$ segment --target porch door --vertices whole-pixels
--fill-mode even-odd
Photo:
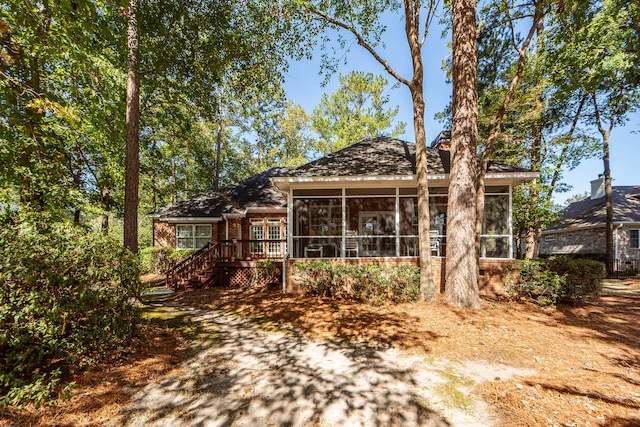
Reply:
[[[361,239],[362,256],[386,256],[388,252],[393,251],[393,248],[386,246],[393,246],[389,239],[381,236],[395,236],[395,216],[393,212],[361,212],[359,224]]]

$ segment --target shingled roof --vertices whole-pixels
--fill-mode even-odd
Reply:
[[[336,152],[296,168],[273,168],[217,191],[208,191],[156,211],[152,216],[162,218],[220,218],[225,214],[243,214],[248,208],[286,208],[286,199],[274,186],[271,178],[304,177],[381,176],[411,176],[416,174],[415,153],[416,144],[392,138],[380,136],[362,141]],[[427,165],[429,174],[448,174],[450,170],[450,151],[429,147],[425,150],[427,154]],[[514,172],[531,172],[526,169],[490,162],[488,169],[489,173]]]
[[[246,179],[218,190],[212,190],[201,193],[187,199],[157,210],[153,215],[162,218],[220,218],[225,214],[242,214],[246,209],[259,207],[274,208],[286,208],[286,200],[279,191],[275,189],[270,179],[271,177],[286,174],[290,168],[276,167],[250,177]]]
[[[570,204],[563,212],[558,222],[548,227],[545,231],[555,231],[575,228],[604,226],[606,222],[605,197],[601,197],[596,199],[587,198]],[[612,189],[612,198],[614,214],[614,223],[625,222],[635,222],[640,223],[640,186],[614,186]]]
[[[372,176],[407,175],[414,175],[416,171],[416,144],[388,137],[380,136],[362,141],[314,161],[290,170],[287,176],[306,177],[326,177],[367,175]],[[427,166],[429,174],[448,174],[450,170],[450,151],[427,147]],[[531,172],[526,169],[491,162],[488,168],[488,172]]]

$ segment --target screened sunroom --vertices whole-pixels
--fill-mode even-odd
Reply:
[[[418,234],[417,191],[415,187],[370,188],[366,187],[337,187],[331,188],[294,188],[290,191],[289,228],[289,250],[291,258],[397,258],[418,256]],[[488,258],[511,258],[513,254],[511,220],[511,185],[487,186],[485,215],[481,240],[481,256]],[[430,247],[432,256],[446,257],[447,197],[447,187],[434,187],[429,189],[430,223]]]

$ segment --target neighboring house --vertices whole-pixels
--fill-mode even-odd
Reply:
[[[282,259],[285,255],[293,262],[310,258],[337,259],[353,262],[417,263],[418,251],[417,218],[417,189],[415,157],[415,144],[386,137],[375,137],[361,142],[297,168],[274,168],[221,190],[203,193],[154,213],[154,244],[183,248],[196,248],[209,241],[233,247],[225,250],[244,260],[267,258]],[[487,173],[486,205],[482,241],[481,270],[511,260],[513,256],[513,239],[511,221],[511,197],[512,187],[537,177],[539,173],[491,162]],[[440,260],[434,268],[434,275],[442,276],[441,259],[446,256],[447,196],[449,179],[450,157],[446,138],[440,137],[427,150],[431,228],[430,245],[433,256]]]
[[[606,222],[604,178],[600,178],[591,182],[591,197],[570,204],[563,212],[558,222],[545,229],[542,233],[542,239],[539,252],[544,255],[577,254],[605,259],[605,228]],[[614,186],[612,190],[614,237],[614,259],[620,262],[640,261],[640,186]]]

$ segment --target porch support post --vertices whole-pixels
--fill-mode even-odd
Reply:
[[[346,214],[346,190],[343,185],[342,189],[341,203],[342,221],[341,244],[340,257],[344,259],[346,256],[346,252],[345,248],[346,242],[346,221],[347,223]]]
[[[396,245],[395,243],[396,249],[396,258],[400,258],[400,212],[399,193],[399,189],[400,188],[396,187],[395,204],[395,226],[396,234],[395,239]]]
[[[509,259],[514,258],[513,253],[513,235],[512,212],[512,186],[513,185],[509,184],[509,196],[508,219],[508,227],[509,231],[508,248],[508,255]]]
[[[292,198],[293,189],[290,188],[287,193],[287,244],[285,252],[285,259],[292,253],[293,249],[293,196]]]

